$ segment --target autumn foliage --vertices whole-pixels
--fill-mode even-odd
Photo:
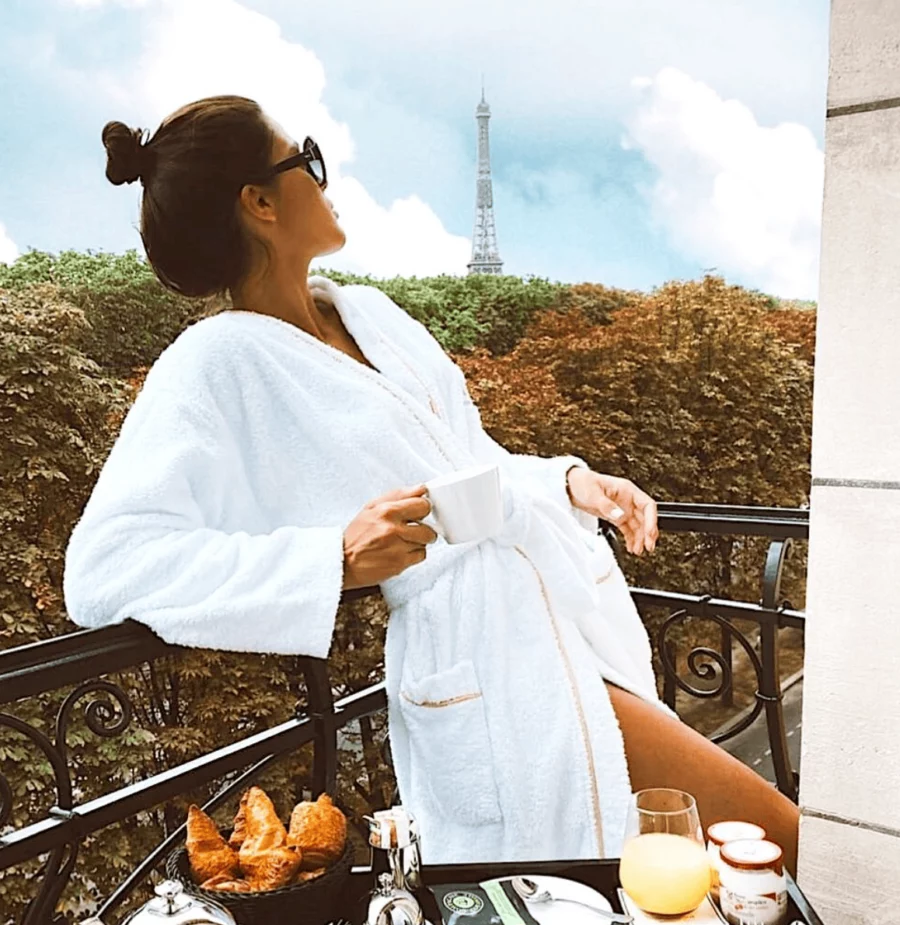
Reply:
[[[714,277],[664,286],[647,295],[587,283],[571,286],[505,277],[364,280],[333,274],[338,281],[365,281],[378,285],[431,329],[462,366],[488,432],[513,451],[548,455],[574,452],[600,471],[627,476],[660,500],[795,506],[808,501],[815,310],[785,307]],[[137,255],[64,254],[57,257],[33,252],[0,272],[0,438],[4,447],[0,491],[0,647],[19,645],[69,631],[60,590],[65,545],[143,375],[172,337],[198,317],[221,306],[191,302],[164,292]],[[71,741],[77,791],[86,799],[282,721],[306,701],[296,659],[196,651],[119,678],[138,710],[128,734],[101,741],[76,721]],[[653,558],[623,562],[632,583],[756,600],[759,587],[760,547],[726,537],[664,536]],[[72,911],[109,892],[184,814],[183,800],[105,831],[85,846],[65,902]],[[379,681],[386,615],[382,603],[370,600],[341,608],[329,670],[338,696]],[[343,738],[341,801],[355,815],[389,802],[394,781],[381,756],[384,717],[363,721]],[[5,731],[0,738],[0,772],[14,785],[12,826],[43,816],[52,801],[47,766],[25,740]],[[308,784],[309,754],[287,757],[261,781],[282,810],[297,801]],[[0,920],[29,896],[27,877],[0,877]],[[62,699],[59,695],[16,706],[17,715],[40,724]],[[184,797],[202,802],[203,792]]]
[[[460,359],[486,427],[511,450],[546,455],[568,451],[582,456],[595,468],[629,476],[661,500],[796,506],[808,498],[812,368],[805,356],[804,330],[799,322],[771,321],[771,313],[757,297],[712,277],[703,281],[666,285],[638,303],[616,311],[613,324],[591,324],[580,309],[566,312],[549,311],[539,315],[513,353],[492,359],[484,350]]]

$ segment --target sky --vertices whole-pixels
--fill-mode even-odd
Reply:
[[[644,290],[713,271],[733,282],[786,298],[817,298],[829,0],[297,0],[0,0],[0,262],[29,250],[142,250],[138,230],[140,184],[115,188],[106,181],[100,130],[112,118],[152,131],[168,113],[193,98],[232,92],[255,98],[294,138],[316,137],[329,167],[329,190],[348,238],[345,249],[317,265],[380,277],[465,273],[470,258],[475,196],[476,120],[482,74],[491,111],[491,151],[497,237],[505,273]]]

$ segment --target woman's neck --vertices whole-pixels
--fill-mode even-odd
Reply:
[[[310,291],[308,281],[309,264],[305,263],[288,268],[272,265],[264,272],[251,273],[241,284],[232,291],[232,302],[235,308],[273,316],[292,324],[323,341],[328,341],[334,327],[334,308],[321,299],[317,302]]]

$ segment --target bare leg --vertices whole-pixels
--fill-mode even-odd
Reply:
[[[796,874],[799,808],[755,772],[698,733],[637,697],[611,684],[607,684],[612,704],[622,730],[633,790],[670,786],[690,793],[696,798],[703,830],[716,821],[735,819],[755,822],[765,828],[770,839],[783,848],[786,867],[792,875]]]

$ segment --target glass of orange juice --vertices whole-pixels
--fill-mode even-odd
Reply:
[[[683,791],[661,788],[644,790],[634,794],[629,811],[619,873],[622,887],[637,906],[647,913],[658,915],[683,915],[697,909],[710,889],[710,869],[695,799]]]

